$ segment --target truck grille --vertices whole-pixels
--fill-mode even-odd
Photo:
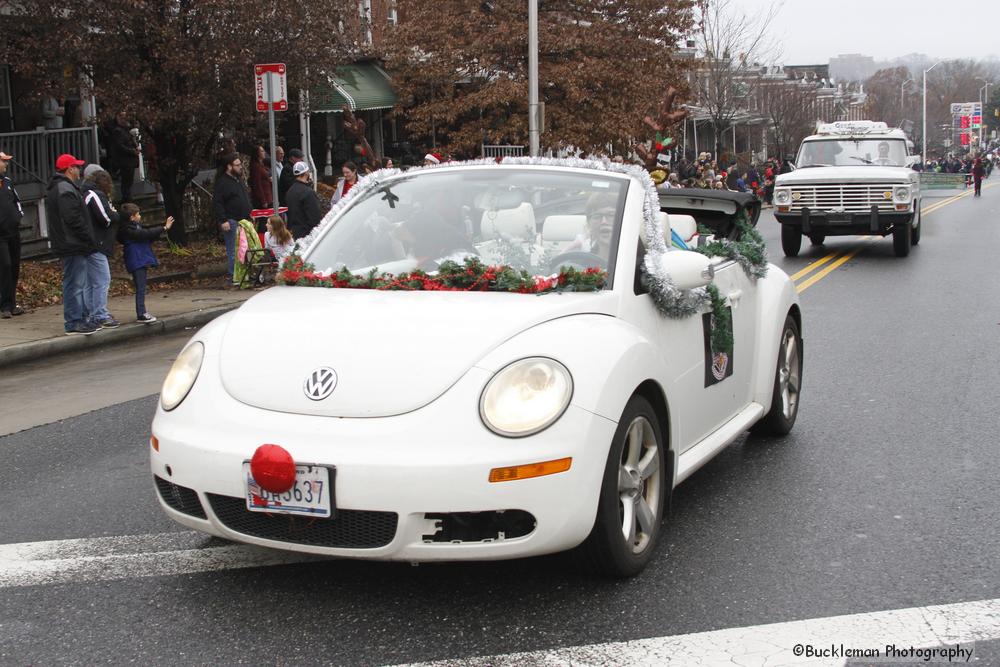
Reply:
[[[884,192],[891,192],[895,184],[849,184],[792,186],[791,191],[792,195],[791,210],[795,213],[807,207],[811,210],[842,210],[846,212],[869,213],[874,204],[879,210],[890,211],[894,209],[893,200],[884,198]]]

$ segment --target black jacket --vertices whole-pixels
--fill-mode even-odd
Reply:
[[[119,222],[119,213],[113,209],[105,193],[98,188],[94,182],[85,181],[82,188],[84,199],[90,215],[95,241],[100,252],[109,257],[113,255],[116,229]]]
[[[23,211],[17,194],[9,177],[0,177],[0,238],[10,238],[19,236],[19,229]]]
[[[279,205],[283,206],[287,206],[287,193],[291,186],[295,182],[295,178],[292,172],[293,165],[289,162],[285,162],[281,171],[278,182],[278,191]]]
[[[119,225],[116,237],[119,242],[123,244],[127,242],[133,243],[142,242],[151,242],[156,240],[166,231],[165,226],[160,225],[149,227],[144,227],[139,223],[129,220],[125,220]]]
[[[139,158],[135,151],[138,147],[134,137],[131,134],[129,128],[116,124],[112,131],[111,138],[112,160],[119,168],[129,168],[134,169],[138,167],[139,163]]]
[[[251,204],[248,192],[242,181],[224,173],[216,179],[213,194],[213,208],[216,220],[220,224],[230,220],[238,221],[242,219],[250,220]]]
[[[288,228],[294,238],[299,239],[307,236],[314,227],[320,222],[321,216],[318,198],[310,185],[296,179],[287,192],[286,197]]]
[[[49,240],[53,254],[60,257],[89,255],[99,250],[94,238],[88,210],[79,187],[62,173],[56,173],[49,182],[45,197],[45,208],[47,219]]]

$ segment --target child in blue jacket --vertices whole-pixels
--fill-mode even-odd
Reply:
[[[118,239],[124,246],[124,259],[126,268],[132,276],[136,292],[136,312],[137,322],[146,323],[156,322],[156,318],[146,311],[145,300],[147,268],[159,266],[150,244],[162,235],[164,231],[170,229],[174,221],[173,217],[168,217],[164,226],[145,228],[141,225],[141,212],[135,204],[127,203],[122,206],[122,221],[119,226]]]

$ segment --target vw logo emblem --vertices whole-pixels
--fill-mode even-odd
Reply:
[[[305,379],[303,387],[305,395],[311,400],[318,401],[325,399],[333,392],[337,384],[338,378],[336,373],[332,368],[326,367],[321,367],[316,369]]]

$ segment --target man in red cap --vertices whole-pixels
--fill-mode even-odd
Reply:
[[[20,222],[23,214],[23,210],[11,180],[6,174],[9,163],[14,157],[0,150],[0,317],[7,319],[12,316],[25,314],[23,308],[16,305],[16,288],[19,276],[20,252]]]
[[[56,172],[48,185],[45,198],[45,207],[50,245],[54,254],[62,259],[63,282],[64,327],[67,335],[90,335],[99,329],[89,321],[90,306],[87,302],[87,257],[98,251],[88,211],[78,184],[81,166],[85,163],[69,154],[58,156],[55,165]]]

